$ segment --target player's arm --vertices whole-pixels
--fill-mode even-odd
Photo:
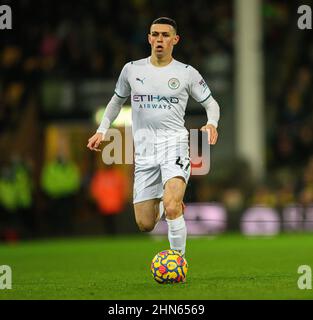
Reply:
[[[208,120],[206,125],[200,128],[201,131],[206,131],[208,134],[208,143],[213,145],[216,144],[218,136],[217,127],[218,127],[218,123],[220,116],[220,108],[218,104],[211,94],[210,97],[200,104],[205,108],[207,115]]]
[[[120,97],[116,94],[114,94],[107,106],[101,122],[96,132],[88,141],[87,147],[91,150],[97,151],[101,151],[98,147],[103,140],[107,131],[110,127],[113,122],[117,117],[121,109],[122,105],[126,102],[127,98],[128,97],[124,98]]]

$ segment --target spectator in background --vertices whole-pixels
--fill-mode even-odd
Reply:
[[[14,176],[15,188],[15,195],[17,199],[18,210],[19,220],[21,224],[22,228],[22,236],[29,238],[34,236],[36,232],[36,222],[34,210],[33,197],[33,180],[31,168],[27,162],[19,157],[20,156],[15,156],[12,160],[12,168]]]
[[[19,238],[32,237],[35,233],[35,221],[33,208],[32,179],[30,169],[26,163],[22,159],[17,156],[14,156],[9,164],[1,168],[0,183],[0,208],[2,219],[3,230],[0,233],[5,240],[18,240]]]
[[[0,230],[0,236],[6,241],[16,241],[19,237],[19,233],[18,229],[19,227],[17,217],[18,219],[17,210],[17,200],[15,196],[15,188],[14,177],[11,169],[8,165],[1,167],[0,186],[0,208],[1,216],[2,224],[1,222],[2,227]]]
[[[73,226],[74,220],[73,212],[75,212],[75,196],[78,192],[80,188],[80,174],[77,164],[61,155],[58,156],[58,157],[44,164],[41,176],[41,186],[46,196],[47,204],[47,208],[48,222],[52,230],[51,231],[53,235],[61,235],[63,236],[73,232]]]
[[[117,234],[117,215],[122,213],[125,210],[129,195],[129,190],[130,184],[128,175],[119,167],[112,165],[104,168],[100,167],[96,170],[91,180],[90,187],[90,193],[95,202],[100,213],[103,217],[105,229],[108,234]]]

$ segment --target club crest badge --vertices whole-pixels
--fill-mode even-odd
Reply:
[[[168,82],[169,89],[170,88],[174,90],[179,88],[180,84],[179,80],[176,78],[171,78]]]

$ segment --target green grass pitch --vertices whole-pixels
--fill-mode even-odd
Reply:
[[[248,238],[241,235],[223,235],[213,238],[189,238],[187,245],[187,260],[189,264],[186,284],[160,285],[153,280],[149,268],[151,260],[156,253],[164,249],[168,249],[168,242],[166,238],[157,240],[149,236],[135,236],[111,238],[85,238],[23,242],[15,245],[0,245],[0,265],[9,265],[12,269],[12,290],[0,290],[0,299],[132,299],[313,299],[313,290],[300,290],[297,286],[299,275],[297,271],[299,266],[304,264],[313,267],[313,234],[285,234],[270,238]]]

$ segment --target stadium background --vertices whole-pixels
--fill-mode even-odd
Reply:
[[[265,148],[257,151],[265,160],[263,172],[255,178],[251,169],[253,164],[239,154],[236,138],[236,94],[236,82],[234,9],[231,1],[214,2],[194,1],[188,10],[174,2],[154,1],[107,1],[79,2],[73,7],[70,1],[56,6],[50,1],[23,1],[13,4],[13,31],[2,31],[1,52],[1,191],[1,238],[39,236],[57,233],[89,234],[106,232],[105,224],[116,224],[118,229],[110,232],[135,232],[131,203],[133,167],[129,165],[116,167],[125,175],[113,175],[112,180],[116,181],[116,192],[109,196],[104,190],[102,198],[118,198],[115,204],[98,203],[90,185],[98,169],[108,171],[99,154],[89,152],[85,147],[88,137],[96,130],[95,113],[110,100],[120,69],[126,62],[150,55],[146,39],[147,29],[155,16],[165,14],[176,18],[182,38],[174,53],[177,59],[193,65],[202,73],[221,107],[221,117],[219,131],[219,143],[211,149],[211,170],[207,176],[192,176],[185,198],[186,203],[219,203],[227,210],[227,229],[238,230],[240,219],[246,208],[257,205],[275,208],[280,215],[290,204],[308,208],[313,201],[312,181],[313,177],[312,149],[313,145],[312,76],[312,44],[308,39],[310,31],[301,31],[296,28],[298,2],[266,1],[262,2],[264,75],[264,104],[262,108]],[[186,114],[187,128],[199,128],[205,121],[205,111],[191,99]],[[51,161],[60,157],[72,161],[75,168],[60,173],[64,180],[57,185],[53,170],[44,170]],[[294,211],[285,218],[299,220],[303,214]],[[245,134],[250,135],[254,128],[252,119],[251,126]],[[126,195],[119,194],[126,183]],[[305,221],[294,226],[300,228]],[[65,181],[69,181],[69,186],[64,187]]]
[[[244,67],[260,69],[259,108],[260,118],[241,129],[239,102],[241,101],[238,75],[244,66],[238,63],[236,1],[205,1],[195,0],[187,6],[179,1],[109,0],[63,2],[21,0],[0,2],[12,6],[13,30],[0,31],[0,161],[0,241],[5,244],[56,237],[100,236],[138,234],[132,207],[132,189],[133,169],[132,165],[105,166],[99,153],[93,153],[86,149],[87,140],[95,130],[101,111],[112,95],[115,83],[122,67],[126,62],[148,56],[151,51],[145,38],[151,21],[158,16],[170,16],[177,20],[181,41],[173,52],[176,59],[192,65],[201,72],[221,107],[218,144],[211,148],[211,169],[208,175],[191,177],[185,199],[189,211],[186,218],[193,234],[212,235],[229,232],[272,235],[280,233],[311,235],[313,228],[313,97],[312,83],[313,49],[310,30],[303,31],[297,28],[297,9],[302,3],[313,5],[312,1],[294,1],[286,2],[271,0],[260,1],[258,12],[261,23],[257,33],[261,38],[257,54],[260,65],[249,65]],[[186,128],[199,128],[205,123],[205,110],[190,99],[186,114]],[[259,124],[256,146],[246,158],[241,152],[240,134],[254,138],[255,124]],[[161,224],[154,234],[166,232]],[[254,88],[245,87],[247,94]]]

